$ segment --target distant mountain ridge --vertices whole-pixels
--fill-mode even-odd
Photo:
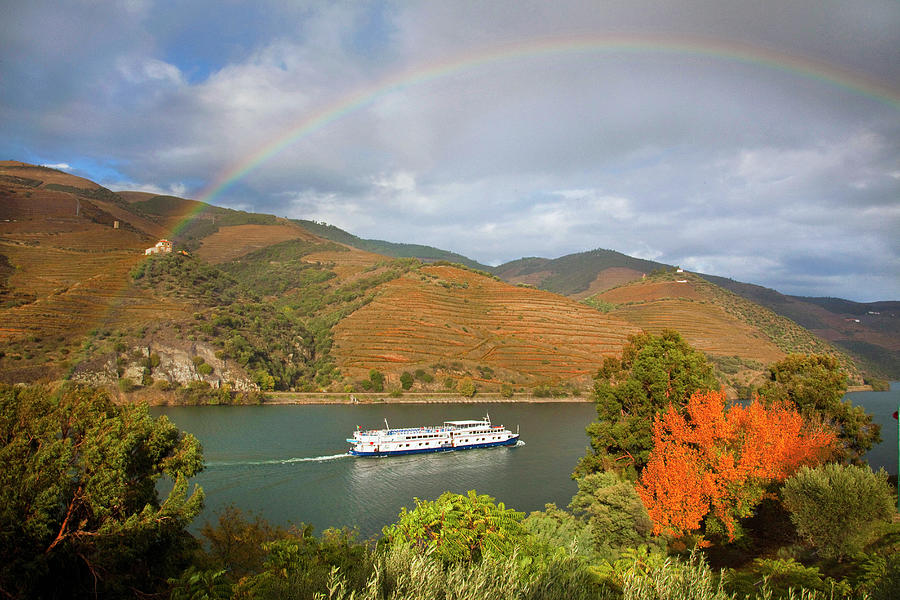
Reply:
[[[849,352],[869,371],[895,380],[900,378],[900,301],[882,301],[862,303],[837,298],[823,297],[806,297],[781,294],[775,290],[726,278],[703,274],[703,278],[788,318],[805,328]]]
[[[589,291],[593,282],[607,269],[626,269],[632,271],[635,279],[660,269],[673,268],[669,265],[648,260],[631,257],[616,251],[605,249],[596,249],[589,251],[567,255],[554,259],[531,257],[514,260],[492,268],[491,271],[507,281],[532,283],[536,287],[564,295],[573,296]]]
[[[482,264],[460,254],[425,245],[390,242],[382,240],[360,238],[335,226],[314,221],[295,219],[294,221],[312,233],[326,239],[348,245],[361,250],[398,258],[414,258],[427,262],[446,261],[460,264],[479,270],[490,271],[491,267]]]

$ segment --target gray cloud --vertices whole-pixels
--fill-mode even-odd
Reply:
[[[188,8],[150,0],[125,3],[74,1],[18,4],[0,26],[6,60],[0,63],[0,150],[9,158],[61,164],[110,186],[180,192],[195,197],[293,131],[301,134],[216,197],[214,203],[334,223],[358,235],[440,246],[491,264],[530,255],[552,256],[602,247],[802,294],[842,296],[858,300],[900,298],[900,89],[900,11],[892,1],[758,3],[680,0],[674,2],[308,3],[225,4],[193,3]],[[520,54],[500,60],[480,60],[499,49],[612,34],[633,36],[638,46]],[[726,51],[702,51],[711,40],[725,48],[759,48],[761,60],[737,60]],[[694,40],[697,51],[673,51],[669,39]],[[414,74],[397,87],[380,87],[405,73]],[[440,70],[456,60],[469,68]]]

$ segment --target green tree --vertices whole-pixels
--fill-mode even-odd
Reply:
[[[506,508],[503,503],[495,504],[492,497],[469,491],[467,496],[446,492],[434,501],[415,500],[416,507],[412,511],[402,508],[397,522],[383,528],[384,542],[389,546],[408,546],[439,557],[446,563],[476,562],[488,554],[498,557],[511,555],[514,550],[527,545],[529,534],[522,524],[525,514]]]
[[[859,552],[870,539],[879,523],[889,521],[894,514],[893,503],[893,493],[887,481],[887,474],[882,470],[875,474],[868,466],[840,465],[832,463],[814,468],[805,467],[784,483],[783,492],[784,503],[791,514],[791,518],[800,536],[811,544],[825,558],[840,558]]]
[[[115,406],[105,391],[72,385],[55,394],[42,387],[27,388],[0,386],[0,592],[7,597],[69,597],[96,593],[113,597],[158,592],[165,588],[167,578],[179,575],[196,543],[185,529],[202,508],[203,493],[198,487],[189,495],[187,478],[202,470],[202,453],[196,438],[182,433],[164,417],[153,419],[145,405]],[[155,484],[165,475],[176,482],[167,497],[160,502]]]
[[[380,372],[375,369],[371,369],[369,373],[369,380],[371,384],[372,391],[377,392],[384,392],[384,386],[385,376]]]
[[[574,474],[576,478],[595,472],[614,470],[625,474],[634,480],[647,463],[652,445],[652,422],[656,413],[670,404],[681,406],[697,390],[707,391],[719,389],[719,385],[704,355],[690,346],[675,330],[665,330],[659,336],[643,333],[631,336],[623,349],[621,358],[606,357],[595,379],[594,391],[598,420],[588,425],[587,430],[591,445],[589,453],[579,461]]]
[[[759,390],[760,397],[766,402],[785,401],[794,405],[806,419],[823,421],[835,430],[839,444],[837,459],[850,464],[863,464],[863,455],[874,446],[881,442],[880,427],[861,406],[853,406],[849,400],[843,400],[847,387],[847,378],[836,359],[826,355],[814,355],[792,354],[769,367],[769,379]]]
[[[578,491],[573,498],[570,507],[574,514],[586,519],[590,527],[594,551],[606,560],[615,560],[622,549],[629,547],[636,547],[651,541],[653,525],[649,515],[632,483],[615,472],[592,473],[578,479]]]
[[[217,569],[223,569],[235,580],[260,571],[266,558],[265,544],[287,536],[288,532],[282,528],[273,526],[260,516],[255,514],[244,515],[243,511],[232,505],[222,510],[219,514],[215,525],[208,522],[204,525],[200,532],[207,542],[206,562]]]
[[[354,541],[354,534],[346,529],[329,529],[324,531],[321,539],[314,537],[311,526],[302,524],[274,540],[263,544],[265,559],[261,569],[254,573],[240,579],[235,586],[234,597],[243,598],[290,600],[323,597],[333,576],[337,573],[343,574],[345,588],[355,597],[361,592],[372,570],[371,556],[366,547]]]
[[[403,390],[410,390],[414,382],[414,378],[412,374],[408,372],[404,371],[400,377],[401,386]]]
[[[232,585],[228,582],[225,569],[217,571],[210,570],[201,571],[192,565],[178,578],[170,578],[168,582],[172,585],[169,600],[226,600],[232,597]]]
[[[543,543],[546,549],[540,552],[544,555],[550,555],[555,549],[562,548],[568,554],[582,557],[589,560],[594,558],[592,535],[590,525],[566,511],[558,508],[554,503],[547,503],[543,511],[532,511],[523,522],[524,526],[539,543]]]

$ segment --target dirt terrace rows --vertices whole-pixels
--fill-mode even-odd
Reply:
[[[344,372],[362,375],[370,368],[392,373],[430,365],[439,361],[455,361],[467,367],[484,366],[534,382],[543,380],[556,381],[586,379],[595,372],[603,357],[619,353],[628,336],[640,330],[617,318],[605,315],[591,308],[546,292],[513,286],[453,267],[440,266],[423,268],[385,285],[374,301],[347,318],[336,327],[334,352]]]

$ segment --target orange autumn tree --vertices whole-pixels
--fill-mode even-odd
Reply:
[[[765,495],[765,488],[770,483],[784,480],[804,465],[818,464],[833,452],[834,434],[819,427],[807,424],[799,413],[783,403],[766,407],[757,400],[747,407],[736,405],[726,409],[727,401],[724,392],[697,392],[693,393],[681,413],[672,406],[655,418],[653,428],[653,446],[649,459],[636,488],[654,523],[654,532],[680,536],[698,530],[705,519],[707,533],[724,533],[733,540],[739,528],[738,521],[750,515]]]

